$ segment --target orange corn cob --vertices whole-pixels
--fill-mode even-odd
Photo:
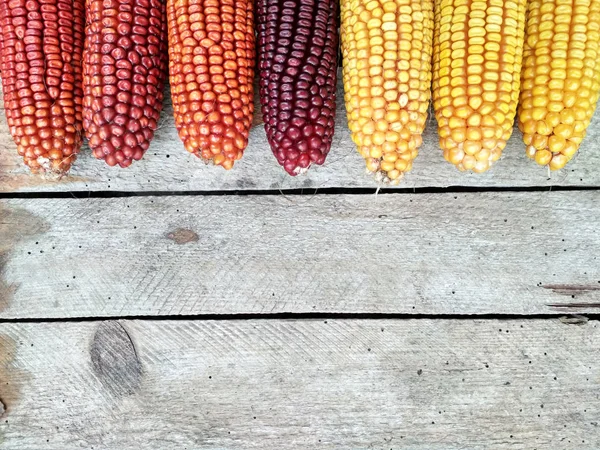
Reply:
[[[68,170],[75,159],[82,143],[81,130],[82,81],[81,67],[84,33],[84,0],[0,0],[0,21],[2,37],[1,68],[5,110],[10,132],[17,146],[18,152],[33,172],[50,172],[62,174]]]
[[[253,23],[253,5],[251,0],[167,0],[167,11],[169,38],[169,71],[175,121],[177,129],[186,149],[205,160],[230,170],[236,160],[240,159],[247,145],[253,112],[253,87],[255,52],[255,41]]]

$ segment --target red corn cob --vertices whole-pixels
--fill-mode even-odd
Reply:
[[[311,163],[323,164],[331,146],[334,129],[338,44],[337,19],[337,0],[258,0],[257,6],[258,18],[258,44],[260,84],[260,97],[265,128],[270,145],[277,160],[291,176],[308,170]]]
[[[2,36],[1,68],[5,110],[8,124],[19,153],[33,172],[49,172],[63,174],[70,168],[82,143],[81,130],[81,104],[82,100],[81,79],[81,60],[83,47],[84,19],[84,9],[83,0],[0,0],[0,25]]]
[[[1,76],[1,72],[3,56],[3,41],[2,24],[2,20],[1,18],[5,16],[4,15],[1,10],[1,8],[4,6],[0,6],[0,76]]]
[[[122,167],[127,167],[135,160],[141,159],[154,135],[162,108],[163,88],[167,72],[167,33],[165,5],[161,0],[86,0],[86,35],[83,59],[83,126],[94,156],[112,166],[118,164]]]
[[[230,170],[236,160],[240,159],[247,145],[253,112],[254,47],[255,43],[253,24],[253,0],[167,0],[167,9],[169,36],[169,69],[175,124],[186,149],[205,160]]]

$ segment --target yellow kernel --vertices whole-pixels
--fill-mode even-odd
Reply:
[[[386,152],[383,156],[383,160],[387,162],[395,162],[398,158],[398,156],[396,152]]]
[[[375,146],[371,148],[369,154],[371,158],[376,158],[378,159],[382,157],[382,151],[381,147],[377,146]]]
[[[385,137],[386,142],[394,143],[399,141],[400,140],[400,136],[397,132],[393,131],[387,131]]]
[[[481,148],[481,144],[478,146],[482,149],[473,156],[475,156],[478,162],[483,161],[489,161],[491,154],[490,150],[485,148]]]
[[[560,169],[564,167],[568,161],[567,157],[565,155],[561,154],[554,154],[549,164],[550,171],[551,170],[556,170]]]
[[[388,127],[388,122],[384,120],[377,120],[375,123],[375,127],[377,131],[383,131],[383,132],[387,131]]]
[[[541,150],[546,148],[548,143],[548,137],[544,135],[536,134],[532,136],[531,145],[537,149]]]
[[[398,92],[394,90],[385,90],[385,91],[383,95],[384,99],[391,102],[397,100],[398,96]]]
[[[376,65],[382,65],[384,60],[383,56],[379,55],[373,55],[369,57],[369,63],[371,66]]]
[[[455,129],[453,128],[463,127],[466,125],[466,121],[464,119],[456,117],[450,117],[448,124],[450,127],[451,128]]]
[[[385,108],[386,104],[386,100],[382,97],[373,97],[371,100],[371,106],[376,109],[383,108]]]
[[[549,127],[552,128],[556,127],[560,122],[561,124],[561,114],[555,112],[551,112],[546,115],[545,120]]]
[[[368,121],[363,125],[362,130],[363,133],[369,135],[373,134],[375,131],[375,123],[372,121]]]
[[[482,150],[482,146],[481,142],[470,140],[466,140],[463,144],[463,149],[466,154],[471,155],[475,155]]]
[[[393,123],[399,121],[399,119],[400,115],[399,115],[398,111],[392,111],[388,110],[385,115],[385,120],[389,123]]]
[[[550,151],[546,150],[540,150],[535,153],[535,161],[540,165],[544,166],[549,164],[552,158],[552,154]]]
[[[470,170],[474,168],[477,162],[476,158],[474,156],[470,155],[465,155],[462,161],[463,166],[466,170]]]
[[[451,135],[453,140],[458,143],[463,143],[466,138],[466,128],[462,127],[458,128],[453,129]]]
[[[403,172],[411,169],[409,167],[409,162],[408,162],[404,159],[403,159],[400,158],[395,161],[395,169],[401,172]]]
[[[572,136],[573,132],[573,127],[570,125],[566,124],[562,123],[564,124],[560,124],[554,128],[554,134],[563,137],[564,139],[568,139]]]
[[[473,127],[477,127],[481,125],[481,115],[477,113],[473,113],[468,117],[467,122],[468,125]]]
[[[395,165],[394,162],[385,161],[381,161],[380,166],[381,170],[388,172],[395,169]]]
[[[536,133],[547,136],[551,134],[552,132],[552,127],[548,126],[548,125],[545,121],[541,120],[537,122],[536,129]]]
[[[469,140],[474,141],[478,141],[482,139],[482,133],[480,129],[475,127],[468,127],[467,130],[466,138]]]
[[[496,127],[494,126],[488,126],[480,128],[484,139],[491,139],[495,137],[496,133]]]
[[[375,131],[372,136],[372,138],[373,144],[378,146],[382,145],[385,141],[385,133],[380,131]]]
[[[553,135],[549,137],[548,142],[548,146],[550,150],[554,153],[558,153],[562,151],[565,147],[566,145],[566,141],[563,137],[554,135]]]
[[[387,177],[392,181],[398,180],[400,177],[402,173],[400,171],[396,170],[392,170],[387,172]]]

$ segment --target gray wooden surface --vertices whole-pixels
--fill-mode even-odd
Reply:
[[[291,177],[278,165],[267,144],[263,126],[255,126],[250,135],[250,143],[242,160],[230,172],[218,167],[204,165],[199,159],[185,151],[175,132],[170,96],[166,96],[166,104],[155,140],[143,160],[126,169],[108,167],[104,162],[95,160],[86,145],[69,175],[58,182],[30,176],[23,164],[9,135],[3,110],[0,114],[0,191],[40,192],[63,191],[197,191],[260,190],[341,187],[373,188],[379,186],[366,171],[363,158],[358,154],[350,138],[343,101],[341,80],[338,86],[338,106],[334,144],[325,165],[312,167],[306,176]],[[468,174],[460,172],[444,160],[437,142],[437,125],[432,118],[427,127],[421,152],[414,164],[414,169],[398,187],[417,187],[478,186],[485,187],[546,186],[600,186],[600,172],[595,168],[600,167],[600,117],[597,113],[579,152],[564,170],[552,173],[526,158],[520,132],[516,129],[504,152],[503,158],[486,174]]]
[[[80,317],[302,312],[442,314],[555,314],[559,312],[596,312],[600,301],[599,193],[595,191],[572,192],[494,192],[490,193],[282,196],[185,196],[73,199],[17,199],[1,201],[0,244],[3,268],[0,272],[0,287],[4,293],[0,318]],[[581,308],[557,308],[549,305],[588,304]]]
[[[95,323],[0,324],[0,377],[11,382],[2,388],[2,400],[7,412],[0,425],[0,449],[81,449],[160,450],[203,449],[386,449],[443,450],[526,449],[595,450],[599,448],[600,387],[598,350],[600,335],[597,320],[581,325],[568,325],[556,320],[450,320],[206,321],[127,321]]]

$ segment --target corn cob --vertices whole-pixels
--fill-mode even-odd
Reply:
[[[357,144],[359,151],[366,160],[367,168],[383,181],[397,183],[404,172],[410,170],[422,141],[421,135],[425,127],[430,97],[432,40],[433,36],[433,3],[429,0],[341,0],[341,35],[343,59],[343,75],[347,115],[353,141]]]
[[[252,0],[167,0],[167,11],[169,34],[169,72],[176,127],[186,149],[205,160],[230,170],[236,160],[240,159],[247,145],[253,112],[253,85],[255,48],[253,6]]]
[[[0,76],[1,76],[2,63],[3,53],[3,35],[2,30],[3,22],[2,17],[6,16],[2,13],[1,8],[6,7],[4,6],[0,6]]]
[[[118,164],[122,167],[127,167],[135,160],[140,160],[148,147],[156,129],[162,107],[163,88],[167,73],[167,31],[165,5],[161,0],[86,0],[86,34],[83,58],[83,126],[94,156],[112,166]]]
[[[269,143],[277,160],[291,176],[306,171],[312,163],[321,165],[330,151],[334,130],[338,40],[337,27],[337,0],[258,0],[257,7],[258,50],[260,75],[260,96],[263,118]]]
[[[460,170],[485,171],[499,158],[512,132],[518,100],[524,36],[526,0],[435,0],[434,64],[433,91],[434,108],[439,128],[440,145],[446,160],[457,166]]]
[[[530,0],[528,8],[528,19],[527,23],[521,98],[519,110],[519,127],[523,133],[527,155],[541,165],[548,165],[552,171],[564,167],[577,151],[593,115],[600,93],[600,0]]]
[[[0,21],[3,45],[2,56],[2,81],[6,116],[11,134],[17,146],[18,152],[33,172],[64,173],[70,168],[82,143],[81,130],[81,57],[83,48],[84,18],[84,0],[0,0]]]

